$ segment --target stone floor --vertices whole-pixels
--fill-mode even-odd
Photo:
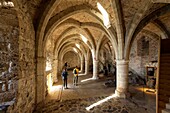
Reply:
[[[79,85],[77,86],[73,86],[72,84],[72,80],[73,76],[70,71],[69,75],[68,84],[69,89],[63,89],[62,86],[62,82],[61,80],[56,84],[52,87],[51,91],[47,97],[43,105],[37,107],[35,113],[89,113],[87,112],[94,113],[155,113],[155,105],[156,107],[155,100],[155,93],[151,93],[147,92],[146,94],[146,88],[142,86],[130,86],[131,97],[127,100],[114,97],[114,93],[115,87],[106,87],[104,84],[106,80],[109,78],[104,77],[98,80],[95,80],[89,79],[93,76],[90,74],[85,76],[83,75],[79,77]]]

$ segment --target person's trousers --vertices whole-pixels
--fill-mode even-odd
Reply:
[[[67,87],[67,78],[63,79],[63,81],[64,82],[63,85],[66,89]]]
[[[79,84],[78,83],[78,76],[74,76],[73,83],[75,85]]]

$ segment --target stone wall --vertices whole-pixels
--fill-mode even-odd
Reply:
[[[112,56],[112,55],[107,49],[103,49],[103,47],[99,52],[99,72],[103,71],[104,66],[106,66],[108,70],[108,64],[110,64],[111,68],[110,67],[111,71],[114,71],[113,68],[114,70],[113,66],[115,61],[114,60],[114,56]]]
[[[158,37],[154,37],[145,35],[139,34],[135,40],[134,41],[132,45],[131,51],[130,54],[129,70],[133,72],[134,73],[136,73],[143,78],[144,78],[145,72],[146,72],[145,67],[145,65],[151,61],[158,61],[158,53],[159,41]],[[148,43],[149,43],[148,49],[147,47]],[[143,46],[142,44],[143,42]],[[141,39],[142,38],[144,39]]]
[[[18,58],[19,54],[18,49],[18,43],[19,31],[17,15],[15,10],[13,10],[2,8],[0,11],[0,102],[5,102],[13,100],[15,97],[16,92],[17,88],[17,82],[16,78],[18,74],[18,63],[19,65]]]
[[[15,39],[17,40],[12,40],[11,47],[13,50],[13,54],[9,54],[15,56],[10,59],[10,60],[14,60],[18,63],[8,62],[6,66],[10,65],[9,64],[13,67],[16,66],[17,68],[15,75],[16,79],[15,84],[16,84],[14,88],[15,88],[16,93],[15,94],[15,103],[9,107],[8,108],[8,112],[11,113],[30,113],[33,111],[35,103],[35,54],[35,35],[33,26],[29,13],[28,14],[27,1],[25,0],[16,0],[14,8],[11,9],[9,8],[10,11],[16,9],[17,12],[15,16],[15,19],[14,18],[9,21],[8,18],[11,18],[11,14],[2,20],[7,22],[1,22],[6,25],[7,25],[7,28],[13,29],[9,32],[4,30],[3,29],[2,34],[7,34],[10,39]],[[17,24],[17,27],[8,27],[12,25],[13,25]],[[11,72],[15,72],[15,69],[11,68]],[[4,12],[3,13],[4,15],[8,15]]]
[[[78,53],[77,55],[73,52],[68,52],[64,55],[63,60],[63,65],[64,67],[64,63],[67,62],[69,67],[73,67],[77,66],[80,67],[80,62],[81,64],[79,56],[78,57]]]

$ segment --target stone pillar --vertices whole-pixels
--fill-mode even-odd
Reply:
[[[85,74],[86,76],[89,72],[89,60],[85,60]]]
[[[39,103],[44,101],[46,92],[47,88],[46,90],[47,86],[46,88],[46,74],[45,70],[46,60],[44,57],[41,57],[37,58],[37,70],[36,85],[36,103]]]
[[[53,60],[52,67],[52,71],[53,83],[56,83],[58,80],[57,76],[58,74],[57,75],[58,71],[58,59],[54,59],[56,60]]]
[[[117,85],[115,93],[118,97],[122,98],[126,98],[128,93],[128,71],[129,61],[121,60],[116,60],[117,71],[115,72],[117,72],[116,75],[116,79]]]
[[[94,79],[98,79],[98,60],[93,59],[93,77]]]
[[[84,59],[81,59],[81,68],[80,72],[83,72],[84,70],[83,71],[84,67]]]

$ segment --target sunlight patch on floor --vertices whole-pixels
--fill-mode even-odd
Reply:
[[[50,94],[62,88],[62,85],[58,85],[56,86],[52,86],[50,89],[49,94]]]
[[[81,80],[81,82],[87,82],[85,81],[96,80],[93,78],[89,78],[87,79]]]
[[[88,107],[86,107],[87,112],[88,111],[94,107],[99,105],[117,96],[115,95],[117,94],[114,94],[104,99],[97,102],[93,104]]]
[[[145,87],[140,87],[136,88],[136,89],[144,93],[151,94],[156,94],[156,90],[154,89],[149,88]]]

